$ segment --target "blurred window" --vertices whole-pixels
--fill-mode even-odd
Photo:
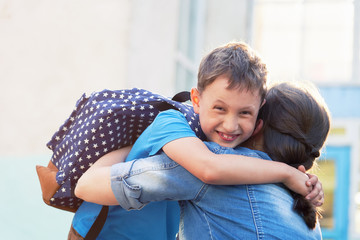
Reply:
[[[179,1],[180,7],[179,16],[178,37],[178,41],[176,59],[176,90],[178,91],[189,90],[191,87],[196,86],[197,78],[197,73],[199,61],[199,54],[201,51],[200,43],[202,42],[203,31],[204,29],[203,24],[204,18],[205,0],[183,0]]]
[[[353,71],[354,65],[358,69],[359,57],[359,52],[353,49],[359,49],[359,41],[354,42],[359,34],[358,29],[360,23],[355,21],[359,14],[358,10],[354,15],[354,10],[358,0],[353,1],[347,0],[288,0],[284,1],[264,0],[257,0],[254,7],[253,40],[253,47],[258,50],[265,59],[268,65],[271,78],[274,80],[309,80],[317,83],[346,82],[353,82],[355,77],[360,77]]]

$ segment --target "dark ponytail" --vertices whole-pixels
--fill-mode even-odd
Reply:
[[[282,83],[271,87],[266,97],[266,103],[260,111],[259,118],[264,119],[264,149],[274,161],[278,161],[286,163],[296,168],[302,164],[307,171],[312,167],[314,162],[320,155],[320,151],[327,137],[330,126],[329,114],[326,106],[318,92],[313,86],[307,85],[297,86],[293,83]],[[293,192],[294,202],[294,208],[304,219],[308,227],[312,229],[315,227],[319,214],[314,206],[302,196]]]
[[[293,208],[304,220],[309,229],[314,229],[316,225],[318,219],[322,217],[318,209],[315,207],[313,205],[310,201],[306,199],[301,195],[297,193],[291,191],[291,193],[294,199],[294,204]]]

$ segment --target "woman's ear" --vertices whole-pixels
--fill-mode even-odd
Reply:
[[[266,102],[266,99],[264,99],[260,107],[260,108],[264,106]]]
[[[192,88],[191,91],[191,100],[194,110],[194,112],[198,114],[199,113],[199,109],[200,95],[198,90],[196,89],[198,88]]]
[[[261,119],[259,119],[256,121],[255,128],[252,135],[250,136],[254,136],[256,135],[262,130],[263,126],[263,120]]]

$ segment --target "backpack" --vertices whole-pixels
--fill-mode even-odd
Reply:
[[[77,181],[86,170],[96,161],[105,154],[117,149],[127,146],[132,145],[144,130],[155,118],[160,111],[171,109],[176,109],[183,113],[191,127],[199,138],[204,139],[204,135],[200,128],[198,115],[194,113],[192,106],[184,102],[190,99],[190,92],[181,92],[175,95],[172,99],[142,89],[134,88],[133,89],[119,90],[114,91],[108,90],[92,93],[88,98],[84,93],[77,102],[75,108],[69,117],[60,127],[47,144],[47,146],[53,153],[47,167],[41,166],[36,166],[36,170],[39,178],[44,202],[51,206],[68,211],[75,212],[83,201],[74,195],[74,191]]]

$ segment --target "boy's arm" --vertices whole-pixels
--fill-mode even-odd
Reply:
[[[175,139],[163,146],[163,150],[170,158],[181,165],[195,176],[205,183],[222,185],[241,184],[251,184],[274,183],[282,182],[290,189],[304,196],[308,195],[312,191],[312,186],[307,186],[305,182],[309,179],[307,175],[284,163],[272,161],[267,161],[261,159],[229,154],[216,154],[210,151],[204,143],[200,139],[193,137]]]
[[[111,186],[111,181],[110,176],[111,166],[115,164],[120,162],[124,162],[127,156],[131,149],[131,146],[110,152],[102,157],[91,166],[80,178],[77,183],[75,190],[75,194],[77,197],[86,201],[92,202],[101,201],[97,204],[110,205],[114,205],[118,204],[116,199],[112,191]],[[98,197],[101,196],[101,198]]]

